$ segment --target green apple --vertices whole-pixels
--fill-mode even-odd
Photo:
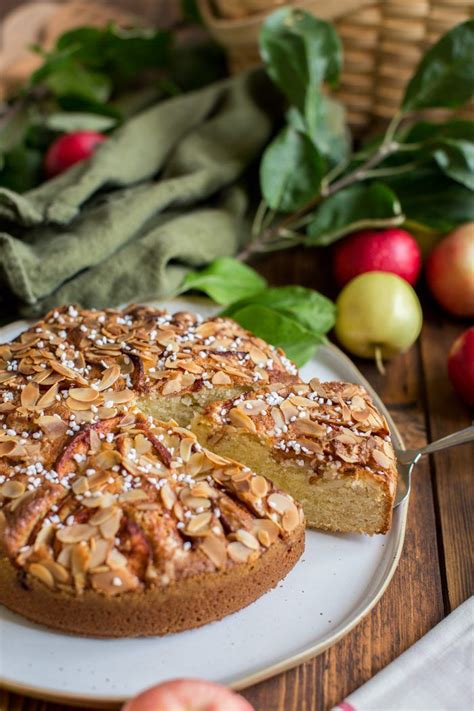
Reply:
[[[399,353],[406,351],[418,338],[422,325],[422,309],[414,289],[403,279],[392,273],[375,271],[361,274],[350,281],[341,291],[337,300],[337,318],[335,328],[336,335],[342,346],[355,355],[367,358],[375,358],[382,371],[382,358],[390,358]]]

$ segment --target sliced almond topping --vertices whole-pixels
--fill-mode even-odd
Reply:
[[[38,418],[36,422],[45,434],[45,435],[51,439],[56,439],[65,436],[68,426],[60,417],[45,415]]]
[[[274,510],[281,515],[286,511],[295,506],[293,503],[288,497],[283,494],[277,493],[275,492],[270,495],[267,500],[268,506]]]
[[[168,395],[179,392],[182,388],[182,379],[180,375],[168,380],[163,387],[162,391],[163,395]]]
[[[279,535],[279,528],[277,524],[270,519],[257,519],[252,522],[252,527],[253,531],[257,536],[260,542],[267,547],[277,539]]]
[[[69,391],[69,397],[77,401],[87,403],[92,403],[99,398],[99,394],[97,390],[91,387],[83,387],[81,388],[71,388]]]
[[[282,413],[278,407],[272,407],[271,410],[271,415],[275,424],[275,426],[281,430],[285,428],[286,424],[283,417]]]
[[[23,389],[21,393],[21,404],[23,408],[30,409],[34,409],[39,397],[39,387],[37,383],[30,381]]]
[[[89,490],[89,483],[87,477],[82,476],[75,480],[72,485],[72,489],[75,494],[82,494]]]
[[[49,544],[53,536],[54,532],[54,528],[53,524],[49,524],[45,523],[39,531],[36,537],[34,545],[34,549],[37,550],[43,546]]]
[[[229,420],[235,427],[247,429],[245,430],[255,433],[256,431],[256,426],[250,417],[236,407],[234,407],[229,411],[228,416]]]
[[[206,530],[210,523],[212,519],[212,512],[204,512],[190,519],[186,527],[186,533],[189,535],[204,535],[204,531]]]
[[[266,411],[268,407],[264,401],[260,400],[245,400],[237,405],[238,409],[248,415],[257,415],[261,414]]]
[[[91,550],[89,562],[89,568],[93,569],[103,564],[105,561],[111,544],[107,540],[103,539],[91,539]]]
[[[249,548],[253,550],[259,550],[260,548],[258,541],[253,534],[244,529],[239,529],[235,534],[235,538]]]
[[[67,583],[69,579],[69,572],[64,566],[57,562],[51,559],[45,559],[42,561],[42,565],[49,570],[55,580],[60,583]]]
[[[50,365],[53,369],[64,377],[69,380],[75,381],[83,385],[88,386],[86,379],[82,377],[79,373],[53,360]]]
[[[114,466],[120,464],[122,460],[120,453],[116,450],[102,450],[96,455],[95,460],[95,466],[99,469],[110,470]]]
[[[225,567],[227,559],[227,556],[225,538],[222,536],[208,535],[202,542],[199,547],[217,568],[221,569]]]
[[[27,453],[26,448],[18,443],[14,440],[8,440],[6,441],[0,442],[0,457],[12,457],[10,458],[19,457],[24,457]]]
[[[230,377],[224,372],[222,371],[218,371],[213,375],[212,380],[212,384],[215,385],[228,385],[232,384],[232,381]]]
[[[121,373],[120,367],[116,364],[115,364],[105,369],[100,382],[98,386],[98,390],[101,391],[105,390],[113,386],[116,381],[120,377]]]
[[[15,499],[23,495],[25,491],[25,485],[21,482],[13,480],[9,480],[4,483],[0,488],[0,494],[7,498]]]
[[[115,404],[125,404],[131,402],[135,397],[134,391],[127,389],[117,391],[110,392],[104,393],[104,399],[106,403],[111,402]]]
[[[112,569],[117,569],[127,567],[128,561],[127,559],[118,549],[114,548],[108,553],[106,560],[107,565]]]
[[[267,360],[267,355],[261,350],[253,345],[249,345],[248,352],[252,361],[257,365],[261,366],[265,364]]]
[[[99,407],[97,413],[97,415],[100,420],[104,420],[112,418],[116,416],[118,412],[116,408],[104,407]]]
[[[234,562],[239,563],[243,563],[247,561],[252,554],[252,550],[242,543],[238,541],[235,541],[228,544],[227,548],[227,552],[229,556]]]
[[[99,528],[101,533],[104,538],[109,539],[113,539],[118,531],[119,530],[122,513],[121,509],[116,509],[112,516],[108,517],[106,521],[100,524]]]
[[[200,508],[207,509],[211,507],[211,501],[206,498],[200,497],[187,496],[183,499],[183,503],[187,508],[195,510]]]
[[[169,510],[172,509],[177,499],[175,493],[168,483],[167,483],[161,488],[160,492],[161,498],[165,507]]]
[[[265,497],[269,490],[269,485],[267,481],[263,476],[258,475],[251,478],[250,485],[251,490],[253,494],[259,498]]]
[[[377,465],[384,469],[389,469],[392,463],[390,459],[380,450],[374,449],[372,452],[372,456]]]
[[[111,507],[107,508],[101,509],[91,516],[89,522],[91,525],[98,526],[103,523],[115,513],[115,509]]]
[[[287,399],[282,402],[279,406],[283,414],[286,423],[290,422],[292,418],[298,418],[299,412],[295,405],[294,405]]]
[[[86,524],[81,524],[79,523],[59,529],[56,534],[57,539],[64,543],[77,543],[82,541],[86,541],[94,535],[97,531],[96,527]]]
[[[198,475],[205,466],[206,462],[206,455],[202,452],[193,453],[187,463],[187,470],[192,477]]]
[[[74,412],[89,411],[92,403],[78,401],[68,397],[65,402],[67,407]]]
[[[217,493],[215,488],[211,487],[207,481],[201,481],[191,487],[191,492],[192,496],[208,498],[214,498]]]
[[[125,502],[129,503],[143,500],[148,499],[148,495],[144,490],[140,489],[131,489],[123,493],[119,497],[119,502]]]
[[[52,406],[56,401],[56,397],[58,393],[58,384],[53,384],[39,399],[36,404],[36,408],[40,410]]]
[[[193,445],[195,444],[195,440],[191,438],[186,438],[181,440],[180,447],[180,456],[184,462],[188,462],[190,458],[192,450]]]
[[[285,531],[290,532],[294,530],[300,523],[300,519],[299,512],[296,506],[294,504],[293,507],[288,509],[283,513],[282,520],[282,526]]]
[[[326,435],[326,428],[322,425],[317,422],[313,421],[309,419],[299,419],[293,423],[293,428],[296,434],[303,434],[316,437],[320,437]]]
[[[84,573],[88,570],[90,562],[90,550],[86,542],[82,541],[73,546],[71,558],[71,569],[74,576],[79,573]]]
[[[55,582],[52,574],[45,566],[38,563],[32,563],[28,568],[28,572],[45,584],[50,588],[55,588]]]

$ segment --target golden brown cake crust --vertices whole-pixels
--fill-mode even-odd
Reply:
[[[145,416],[136,405],[139,397],[164,398],[202,388],[218,390],[235,383],[247,387],[257,383],[295,381],[296,368],[277,351],[226,319],[203,321],[190,313],[170,314],[143,307],[101,312],[66,307],[52,313],[13,342],[0,347],[0,553],[4,555],[0,602],[34,619],[62,629],[96,635],[161,634],[219,618],[254,599],[287,573],[301,549],[303,511],[289,496],[242,465],[203,449],[189,430]],[[128,603],[135,614],[126,624],[113,619],[112,610],[125,610]],[[176,607],[175,611],[153,613],[153,606],[169,599]],[[232,593],[231,587],[245,577],[245,589]],[[184,611],[187,593],[193,596],[188,619]],[[24,587],[11,587],[14,569]],[[226,589],[226,599],[219,600],[217,591]]]
[[[89,590],[79,597],[62,592],[52,591],[35,578],[21,573],[7,558],[0,559],[0,600],[7,607],[34,622],[66,632],[86,636],[111,637],[130,637],[146,635],[163,635],[197,627],[222,618],[248,605],[275,586],[294,566],[304,550],[304,524],[300,524],[289,539],[278,541],[253,563],[206,575],[202,575],[173,584],[166,588],[154,588],[146,591],[114,597],[103,596]]]

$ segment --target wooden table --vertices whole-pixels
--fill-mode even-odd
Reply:
[[[472,467],[474,447],[466,445],[439,454],[418,464],[414,478],[405,543],[399,566],[384,596],[362,623],[340,642],[319,656],[294,669],[247,689],[243,693],[258,711],[324,711],[345,697],[394,659],[472,594],[472,538],[473,534]],[[469,425],[471,420],[468,410],[453,392],[446,374],[446,357],[451,343],[467,324],[444,317],[425,294],[421,294],[426,320],[420,340],[408,353],[388,363],[386,376],[381,376],[372,363],[357,361],[359,367],[385,401],[408,446],[417,446]],[[331,286],[326,282],[328,251],[295,251],[270,255],[256,265],[273,284],[300,283],[331,294]],[[0,710],[5,711],[66,711],[71,708],[0,692]]]
[[[438,454],[419,463],[414,478],[405,543],[399,566],[386,593],[368,616],[343,640],[319,656],[294,669],[247,689],[243,693],[258,711],[322,711],[328,709],[361,685],[405,650],[472,594],[472,542],[473,530],[472,469],[474,446],[464,446]],[[446,374],[446,358],[451,343],[468,324],[445,317],[424,292],[421,297],[426,320],[420,340],[409,352],[387,364],[387,374],[381,377],[372,363],[361,362],[357,364],[388,406],[408,447],[420,445],[471,424],[470,413],[453,392]],[[293,250],[266,257],[256,265],[274,285],[296,283],[316,288],[333,297],[333,291],[327,277],[328,251]],[[0,711],[66,711],[72,707],[43,702],[0,691]],[[154,20],[161,19],[159,9],[169,11],[170,4],[153,0],[121,0],[120,5],[148,15]],[[17,4],[16,0],[3,0],[0,15]]]

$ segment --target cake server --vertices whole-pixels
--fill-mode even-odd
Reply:
[[[407,497],[410,494],[412,473],[415,465],[423,455],[429,454],[446,449],[450,447],[474,441],[474,424],[464,429],[453,433],[424,446],[416,449],[399,449],[395,448],[395,453],[397,458],[399,477],[397,493],[394,505],[394,509],[401,504]]]

